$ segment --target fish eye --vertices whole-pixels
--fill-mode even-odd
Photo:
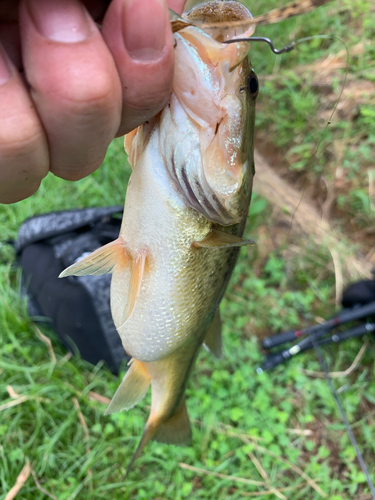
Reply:
[[[258,80],[254,72],[252,71],[248,77],[247,85],[247,89],[251,97],[254,99],[257,97],[259,89],[259,85]]]

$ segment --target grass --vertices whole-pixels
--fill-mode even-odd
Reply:
[[[53,332],[42,329],[52,345],[40,334],[28,317],[25,306],[19,296],[20,274],[12,265],[15,256],[6,241],[15,237],[20,223],[27,217],[38,213],[77,207],[122,204],[129,173],[120,139],[110,147],[103,167],[90,177],[72,184],[48,175],[36,196],[12,206],[0,206],[1,243],[0,250],[0,500],[5,498],[28,459],[32,469],[18,497],[27,500],[40,500],[50,497],[60,500],[113,498],[118,499],[230,499],[256,498],[321,499],[323,491],[330,500],[370,499],[369,492],[326,382],[315,373],[321,370],[314,354],[305,354],[268,373],[256,374],[262,358],[258,340],[269,333],[304,325],[334,313],[334,274],[329,252],[292,233],[287,242],[279,235],[285,232],[269,204],[258,196],[254,196],[246,234],[259,242],[256,248],[243,249],[221,309],[223,318],[224,358],[219,362],[202,349],[188,385],[188,409],[194,426],[192,447],[179,448],[151,442],[125,483],[125,471],[140,436],[149,411],[150,396],[129,412],[104,416],[105,404],[93,398],[92,392],[111,399],[125,370],[116,378],[102,365],[93,366],[66,353]],[[328,165],[322,156],[311,173],[311,153],[321,134],[314,121],[307,123],[317,95],[309,89],[310,75],[291,68],[309,64],[327,53],[317,45],[314,51],[305,49],[282,59],[285,70],[277,69],[264,87],[258,122],[261,138],[270,133],[277,148],[297,162],[296,170],[315,176]],[[375,398],[373,348],[370,343],[357,369],[347,376],[334,380],[370,471],[374,460]],[[365,12],[369,2],[350,2],[353,13],[349,20],[348,3],[343,2],[312,14],[307,21],[291,20],[268,29],[277,46],[294,38],[316,33],[335,33],[346,37],[349,46],[362,36],[345,29],[349,21],[361,27],[365,39],[373,28]],[[357,163],[347,167],[354,180],[335,199],[342,213],[350,205],[357,219],[371,220],[372,212],[363,209],[365,188],[362,184],[364,155],[356,154]],[[360,115],[354,126],[346,128],[341,120],[335,121],[344,143],[343,161],[347,161],[347,143],[364,151],[371,146],[372,110]],[[341,371],[351,365],[364,342],[361,338],[324,350],[331,371]],[[261,76],[270,74],[275,63],[264,47],[255,46],[253,62]],[[353,70],[353,78],[359,80],[372,72],[366,51]],[[337,141],[336,129],[323,138],[324,151]],[[367,120],[368,136],[355,142],[365,129],[361,120]],[[296,137],[303,137],[300,150],[290,152],[296,145]],[[286,121],[285,109],[298,112]],[[277,5],[270,0],[266,8]]]
[[[336,1],[304,17],[286,21],[273,26],[258,27],[256,34],[271,37],[276,47],[281,47],[292,41],[318,34],[329,38],[316,38],[297,45],[295,50],[283,56],[274,56],[264,44],[252,44],[250,54],[262,85],[258,109],[258,147],[265,152],[269,151],[270,144],[278,150],[273,159],[285,177],[298,183],[300,187],[306,188],[327,216],[336,218],[343,227],[350,224],[350,229],[368,252],[374,244],[373,233],[369,228],[374,226],[373,183],[372,177],[375,140],[375,66],[374,49],[370,41],[374,38],[375,14],[372,3],[366,0],[349,1]],[[278,1],[269,1],[266,9],[280,5]],[[254,14],[264,11],[264,5],[257,4]],[[329,125],[327,125],[336,106],[336,111]]]

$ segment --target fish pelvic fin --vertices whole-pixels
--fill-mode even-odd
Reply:
[[[208,329],[203,342],[205,348],[213,354],[217,359],[221,359],[222,355],[222,343],[221,324],[220,311],[218,309],[211,324]]]
[[[192,433],[190,423],[185,401],[182,402],[177,410],[170,418],[158,425],[153,436],[154,440],[161,443],[179,445],[187,445],[191,443]]]
[[[126,409],[127,410],[136,405],[147,393],[151,379],[144,364],[137,360],[133,359],[130,366],[109,405],[105,412],[105,415],[118,412]]]
[[[193,247],[202,248],[228,248],[244,246],[251,245],[255,245],[254,241],[250,239],[248,240],[244,240],[239,237],[226,232],[216,229],[212,229],[205,238],[199,241],[194,241],[192,244]]]
[[[59,278],[71,276],[100,275],[120,271],[127,265],[130,257],[123,239],[121,236],[113,242],[107,244],[70,266],[62,272],[60,273]]]
[[[127,301],[124,312],[123,311],[122,324],[116,329],[118,330],[122,328],[126,322],[131,316],[134,310],[140,291],[145,268],[147,253],[149,252],[144,248],[136,252],[136,253],[132,260],[131,273]]]

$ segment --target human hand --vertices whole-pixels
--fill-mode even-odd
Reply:
[[[43,177],[50,171],[66,180],[78,180],[93,172],[102,163],[108,146],[115,136],[123,135],[153,116],[162,109],[170,96],[173,73],[173,42],[166,0],[4,0],[0,4],[0,127],[0,203],[12,203],[28,197],[37,190]],[[167,0],[169,7],[178,12],[182,12],[185,0]],[[95,22],[100,22],[102,29],[98,28]]]

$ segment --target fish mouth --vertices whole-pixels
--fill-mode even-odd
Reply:
[[[165,163],[175,185],[189,206],[201,213],[208,220],[226,226],[238,223],[247,211],[248,203],[244,201],[249,191],[253,171],[245,136],[249,130],[247,117],[249,113],[248,96],[242,89],[247,88],[247,75],[249,71],[247,56],[249,45],[243,42],[228,45],[220,42],[230,38],[248,36],[254,31],[253,27],[237,29],[228,28],[228,22],[252,20],[252,15],[244,5],[234,0],[219,1],[211,0],[194,7],[183,15],[186,23],[191,23],[175,33],[175,74],[172,96],[168,108],[164,110],[162,116],[168,116],[168,140],[161,142],[161,149],[165,154]],[[172,128],[179,131],[172,140]],[[224,22],[226,27],[219,27]]]

